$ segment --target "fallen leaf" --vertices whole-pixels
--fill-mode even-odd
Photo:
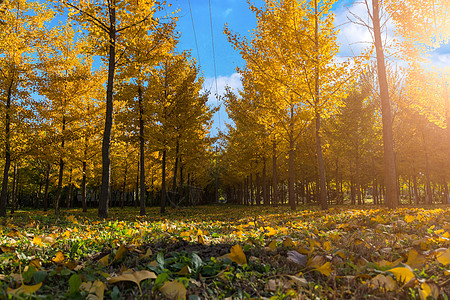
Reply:
[[[185,265],[180,271],[175,274],[182,275],[186,275],[191,273],[190,269],[188,265]]]
[[[157,277],[155,273],[145,270],[140,270],[142,271],[137,271],[133,273],[124,274],[108,279],[108,282],[112,284],[115,283],[122,281],[129,281],[133,282],[137,284],[142,295],[142,291],[140,286],[140,282],[147,279],[156,279]]]
[[[182,299],[186,299],[186,291],[187,293],[185,286],[179,282],[175,280],[174,281],[166,282],[164,284],[160,289],[160,290],[164,295],[170,299],[177,300]]]
[[[40,247],[44,246],[42,242],[42,238],[40,237],[34,237],[32,243],[38,246],[42,246]]]
[[[410,223],[414,221],[415,220],[415,216],[410,215],[406,215],[405,217],[405,221],[408,223]]]
[[[309,268],[314,269],[318,268],[324,264],[325,264],[326,260],[327,259],[323,256],[315,256],[315,257],[309,260],[306,266]]]
[[[277,242],[276,240],[272,240],[268,245],[267,247],[271,250],[276,250],[277,246]]]
[[[153,253],[152,252],[151,248],[148,248],[145,254],[140,255],[141,260],[142,259],[151,257]]]
[[[436,284],[423,282],[425,283],[422,283],[419,289],[419,295],[421,300],[427,300],[429,296],[430,297],[433,299],[438,299],[440,293],[439,292],[439,288]]]
[[[91,295],[88,295],[86,299],[93,300],[102,300],[104,297],[104,290],[106,289],[106,285],[101,281],[97,280],[93,282],[84,282],[80,285],[80,289],[81,289],[89,293]]]
[[[288,248],[293,247],[295,247],[295,243],[293,241],[290,237],[286,237],[288,238],[285,238],[282,244],[283,246]]]
[[[389,272],[393,273],[396,277],[397,281],[401,283],[406,283],[410,281],[411,279],[415,277],[415,276],[412,271],[408,268],[404,267],[398,267],[388,270]]]
[[[99,260],[99,264],[100,262],[103,266],[107,266],[109,263],[109,254],[105,256],[100,259]]]
[[[328,277],[329,276],[330,276],[332,270],[332,266],[330,262],[327,262],[321,266],[314,269],[315,270],[319,272]]]
[[[52,260],[52,261],[56,263],[61,263],[63,262],[65,258],[62,252],[60,251],[58,251],[56,255]]]
[[[447,249],[447,250],[438,254],[437,254],[436,258],[438,262],[444,265],[446,265],[450,264],[450,249]]]
[[[423,266],[425,264],[426,260],[425,256],[421,254],[416,250],[414,249],[409,250],[408,259],[406,263],[409,266],[413,268],[419,268]]]
[[[34,285],[29,286],[22,284],[19,288],[15,289],[7,288],[7,293],[11,295],[20,294],[20,293],[24,293],[28,295],[33,293],[37,291],[42,285],[42,281],[41,283]]]
[[[127,249],[125,246],[126,245],[121,245],[118,249],[115,255],[114,260],[115,261],[120,261],[124,257],[128,250]]]
[[[394,279],[390,276],[386,276],[382,274],[380,274],[373,278],[372,278],[369,285],[375,288],[383,289],[387,291],[392,291],[396,289],[397,287],[397,285]]]
[[[299,267],[305,267],[307,262],[307,256],[299,253],[296,251],[288,251],[287,254],[288,255],[287,260],[288,263],[291,263]]]
[[[238,265],[242,265],[247,264],[247,260],[245,255],[240,245],[238,244],[231,248],[230,252],[228,255],[229,259],[234,262],[238,264]]]

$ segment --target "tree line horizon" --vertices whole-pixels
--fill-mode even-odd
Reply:
[[[45,209],[52,207],[58,215],[61,205],[72,207],[75,203],[73,197],[80,194],[83,211],[87,210],[87,190],[98,191],[98,217],[107,218],[112,193],[120,207],[127,203],[139,204],[141,216],[146,214],[146,205],[158,205],[164,214],[167,205],[190,197],[203,189],[202,203],[212,203],[224,198],[231,203],[249,205],[269,205],[288,204],[294,211],[299,204],[318,203],[323,210],[334,204],[383,204],[392,209],[403,203],[415,204],[450,203],[448,188],[450,153],[450,108],[448,90],[448,68],[430,67],[425,54],[449,42],[450,32],[447,20],[450,4],[443,0],[427,0],[428,6],[409,1],[365,1],[368,17],[352,14],[353,22],[369,28],[375,42],[360,55],[338,60],[339,47],[332,9],[336,0],[265,0],[264,8],[249,4],[257,19],[257,27],[249,37],[243,37],[225,25],[224,33],[245,61],[245,66],[237,69],[242,81],[242,91],[232,91],[229,87],[221,98],[232,122],[216,137],[211,136],[212,117],[219,108],[208,104],[208,92],[204,90],[200,67],[188,51],[178,52],[177,14],[166,15],[165,8],[170,3],[149,0],[134,2],[119,0],[112,1],[58,0],[43,2],[28,0],[3,0],[0,4],[0,94],[2,113],[0,121],[3,176],[0,198],[0,216],[6,216],[8,205],[12,214],[19,204]],[[390,46],[382,39],[387,17],[392,19],[396,38]],[[93,68],[94,57],[102,58],[103,67]],[[54,25],[56,16],[67,19],[66,23]]]

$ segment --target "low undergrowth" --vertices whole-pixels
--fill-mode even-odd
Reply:
[[[51,299],[235,299],[448,299],[450,292],[450,206],[432,207],[404,207],[391,211],[376,207],[342,207],[321,211],[309,208],[292,212],[284,207],[242,207],[219,205],[171,209],[162,217],[156,208],[148,209],[147,216],[139,217],[136,208],[111,209],[109,220],[97,219],[95,209],[83,214],[80,210],[62,211],[58,217],[51,212],[21,211],[0,220],[0,298]]]

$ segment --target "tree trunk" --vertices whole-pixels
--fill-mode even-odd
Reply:
[[[87,163],[85,159],[82,164],[82,203],[82,210],[83,212],[87,212],[86,193],[86,188],[87,174],[86,176],[87,168]]]
[[[166,151],[164,148],[162,156],[162,175],[161,194],[161,209],[160,213],[163,214],[165,213],[166,201],[166,158]]]
[[[115,7],[111,5],[109,15],[110,19],[109,38],[109,52],[108,75],[107,87],[106,108],[105,124],[102,145],[102,182],[99,200],[98,215],[101,218],[108,218],[108,209],[110,194],[110,178],[111,172],[110,149],[111,134],[113,117],[113,95],[114,79],[116,63],[115,58],[116,24]]]
[[[46,212],[48,208],[48,191],[50,180],[49,175],[50,177],[50,171],[51,167],[50,163],[47,163],[46,176],[45,180],[44,195],[43,205],[44,207],[44,212]]]
[[[374,156],[372,156],[372,167],[373,185],[373,193],[372,191],[373,196],[373,200],[375,205],[379,204],[378,203],[378,196],[377,183],[376,178],[375,161]]]
[[[426,167],[425,171],[426,181],[426,204],[428,205],[432,204],[433,198],[431,187],[430,178],[430,174],[429,163],[427,146],[425,140],[425,136],[423,131],[422,130],[422,135],[424,151]]]
[[[383,48],[381,37],[378,0],[372,0],[373,12],[373,24],[377,62],[377,71],[380,90],[380,94],[382,110],[383,136],[384,157],[385,169],[385,181],[386,191],[385,204],[391,209],[396,208],[398,204],[398,198],[396,186],[396,175],[394,151],[394,144],[392,128],[392,117],[388,86]]]
[[[267,173],[266,166],[266,159],[264,156],[263,167],[263,176],[262,181],[263,187],[262,185],[263,192],[262,190],[263,196],[263,202],[265,206],[267,206],[269,202],[268,196],[267,185],[267,176],[266,171]]]
[[[273,166],[272,179],[272,204],[276,206],[277,204],[278,206],[278,191],[277,172],[277,159],[276,146],[276,142],[274,138],[273,142],[273,146],[272,157],[273,163],[272,168]]]
[[[12,78],[8,87],[6,100],[5,115],[5,162],[3,175],[2,188],[0,196],[0,216],[6,216],[7,205],[8,179],[9,171],[11,162],[10,143],[10,118],[11,120],[10,112],[12,97],[12,89],[14,80]]]
[[[13,182],[11,200],[11,214],[13,214],[15,210],[16,201],[16,197],[17,179],[18,179],[17,174],[17,165],[15,162],[14,166],[13,177]]]
[[[415,205],[417,205],[419,201],[418,195],[417,182],[416,175],[414,172],[413,179],[413,183],[414,197],[414,201]]]
[[[362,203],[361,187],[360,180],[360,163],[359,150],[357,146],[357,151],[355,163],[356,173],[356,192],[358,203],[358,205],[361,205]]]
[[[64,164],[63,155],[62,153],[60,157],[59,168],[58,184],[57,188],[55,204],[55,214],[58,215],[59,213],[59,204],[61,196],[62,190],[62,186],[63,176]],[[62,151],[64,150],[65,142],[65,136],[64,138],[65,128],[66,122],[65,115],[63,115],[62,122],[62,129],[61,133],[62,137],[61,146]]]
[[[69,183],[68,187],[67,204],[67,210],[69,210],[71,205],[72,189],[72,169],[70,169]]]
[[[256,205],[261,205],[261,179],[258,171],[256,174]]]
[[[145,170],[145,157],[144,148],[145,144],[144,131],[144,115],[143,98],[142,91],[140,83],[138,87],[139,101],[139,126],[140,154],[140,209],[140,215],[143,216],[146,214],[145,203],[146,197]]]

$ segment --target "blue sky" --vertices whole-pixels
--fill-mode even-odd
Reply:
[[[215,97],[214,70],[209,5],[210,1],[211,7],[218,88],[218,95],[222,94],[226,85],[236,90],[240,88],[239,76],[236,72],[237,65],[241,67],[245,64],[238,52],[234,50],[223,33],[224,27],[226,23],[231,30],[245,36],[249,36],[249,32],[256,27],[256,16],[250,11],[246,0],[194,0],[190,0],[192,14],[198,46],[198,53],[195,43],[194,34],[188,0],[169,0],[174,9],[180,9],[177,29],[181,35],[178,47],[180,51],[185,50],[191,50],[191,54],[200,62],[202,71],[205,78],[205,89],[211,90],[210,103],[217,103]],[[349,10],[367,20],[366,8],[362,1],[340,0],[334,5],[333,10],[336,15],[335,25],[339,27],[338,41],[341,46],[339,55],[345,57],[360,53],[361,49],[367,47],[372,40],[369,32],[363,27],[348,21]],[[431,54],[431,60],[437,65],[450,67],[450,46],[446,45]],[[219,113],[214,118],[213,135],[220,129],[224,129],[224,122],[228,121],[223,106]],[[264,4],[264,0],[251,0],[257,7]],[[388,40],[392,35],[392,24],[388,23]]]

